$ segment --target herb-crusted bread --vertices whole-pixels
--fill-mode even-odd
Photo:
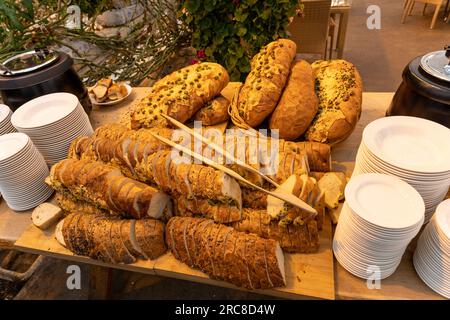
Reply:
[[[358,71],[354,65],[344,60],[333,60],[329,61],[317,61],[312,64],[315,80],[315,86],[316,94],[319,100],[319,110],[313,122],[306,133],[306,139],[310,141],[314,141],[331,144],[337,143],[347,138],[352,132],[356,125],[361,113],[362,99],[362,81]]]
[[[189,66],[176,71],[170,74],[158,81],[154,84],[149,95],[140,101],[131,115],[131,125],[132,129],[159,127],[168,127],[168,121],[159,115],[161,113],[167,114],[172,117],[183,123],[189,119],[201,108],[209,101],[219,94],[229,81],[229,77],[227,71],[220,65],[216,63],[206,63],[206,62]]]
[[[292,62],[296,54],[296,45],[293,41],[286,39],[279,39],[262,48],[260,52],[254,56],[251,62],[251,71],[247,77],[244,85],[239,93],[238,99],[232,107],[232,119],[235,124],[240,127],[250,126],[254,128],[260,125],[264,120],[268,116],[272,113],[276,106],[280,97],[289,75]]]

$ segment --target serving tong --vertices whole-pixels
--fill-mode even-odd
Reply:
[[[305,202],[291,193],[289,193],[282,189],[276,182],[244,162],[236,158],[218,145],[194,131],[180,122],[165,114],[160,113],[164,118],[177,127],[193,136],[195,138],[206,144],[230,161],[251,172],[257,174],[277,188],[275,191],[269,191],[249,181],[231,169],[224,166],[190,149],[176,143],[155,133],[150,132],[151,135],[160,141],[184,153],[189,155],[198,160],[216,169],[224,172],[237,180],[250,186],[253,188],[300,208],[315,216],[317,212],[315,209]]]

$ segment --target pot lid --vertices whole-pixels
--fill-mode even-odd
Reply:
[[[21,59],[15,60],[18,62],[13,64],[11,58],[0,63],[0,91],[5,90],[14,90],[36,85],[55,78],[59,76],[71,68],[73,64],[73,60],[67,53],[48,50],[39,56],[39,52],[37,49],[22,53],[14,57],[20,56],[25,60],[21,66]],[[5,75],[5,65],[7,69],[13,68]],[[26,65],[29,61],[31,60],[30,65]],[[10,63],[5,64],[9,59]],[[26,55],[31,52],[30,56]],[[33,62],[33,57],[35,57]]]
[[[0,75],[5,76],[11,76],[20,75],[41,69],[53,63],[58,59],[59,55],[57,52],[51,50],[45,49],[37,49],[24,52],[20,53],[9,58],[0,63]]]
[[[439,79],[450,82],[450,45],[445,47],[445,50],[437,51],[424,55],[421,59],[420,64],[421,68],[426,72],[432,76]]]

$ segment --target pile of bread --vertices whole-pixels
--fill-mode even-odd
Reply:
[[[67,215],[56,227],[56,239],[73,253],[112,263],[132,263],[139,259],[156,259],[169,249],[175,258],[206,273],[211,277],[250,289],[262,289],[286,285],[283,252],[296,253],[310,253],[318,250],[330,182],[328,173],[331,169],[330,145],[323,142],[336,142],[336,135],[330,134],[328,116],[332,115],[334,128],[344,120],[353,127],[360,113],[360,80],[355,68],[344,62],[318,63],[315,71],[303,61],[293,62],[295,48],[290,40],[279,40],[270,44],[255,57],[252,63],[252,73],[231,102],[219,94],[229,81],[225,68],[213,63],[202,63],[181,69],[157,82],[148,96],[141,101],[131,116],[131,128],[116,123],[98,127],[92,136],[79,137],[72,142],[67,158],[54,165],[46,182],[57,191],[57,202]],[[255,128],[268,117],[270,129],[279,126],[281,136],[286,136],[286,129],[306,132],[307,141],[274,140],[265,136],[257,136],[257,146],[277,144],[276,170],[267,175],[285,191],[297,196],[316,210],[318,214],[312,214],[259,191],[204,163],[174,161],[172,148],[156,139],[153,133],[181,144],[183,138],[160,113],[166,114],[184,123],[194,118],[210,125],[226,121],[230,115],[237,126],[248,125]],[[340,85],[330,83],[329,76],[341,72],[345,65],[345,79],[352,77],[354,86],[338,94],[344,99],[342,103],[335,99],[332,106],[325,102]],[[241,149],[249,150],[250,136],[223,135],[223,145],[231,146],[236,158]],[[266,180],[231,163],[226,165],[250,182],[268,190],[275,189]],[[258,170],[266,169],[263,164],[256,164],[250,161],[252,155],[247,151],[244,161]],[[328,88],[317,97],[314,88]],[[350,103],[356,112],[347,118]],[[327,131],[324,138],[316,139],[317,133],[324,134],[324,127]],[[297,124],[283,123],[283,117]],[[199,144],[204,151],[208,144]]]
[[[303,140],[334,144],[346,139],[353,131],[360,116],[362,103],[362,80],[354,65],[344,60],[316,61],[311,65],[303,60],[295,60],[296,46],[292,40],[280,39],[265,46],[251,61],[251,71],[231,102],[219,94],[229,81],[228,74],[222,66],[212,63],[203,63],[181,69],[159,81],[153,86],[151,94],[138,105],[131,118],[131,125],[133,129],[169,126],[169,122],[158,114],[164,112],[182,123],[192,120],[202,120],[204,125],[212,125],[228,120],[229,114],[234,125],[246,129],[257,129],[261,127],[279,130],[279,137],[288,140]]]

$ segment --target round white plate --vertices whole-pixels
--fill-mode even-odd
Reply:
[[[6,105],[2,104],[0,104],[0,128],[1,126],[3,121],[5,121],[6,124],[7,122],[8,124],[9,120],[7,120],[12,113],[11,109]]]
[[[22,133],[11,133],[4,135],[0,136],[0,162],[7,160],[12,157],[26,147],[29,141],[29,137]]]
[[[75,95],[68,93],[53,93],[38,97],[24,104],[15,111],[11,117],[11,121],[14,126],[20,130],[21,128],[26,129],[33,129],[49,125],[58,121],[66,117],[75,111],[79,103],[78,99]]]
[[[114,101],[102,102],[97,102],[94,97],[92,97],[91,93],[89,96],[92,104],[102,106],[109,106],[117,104],[123,101],[130,95],[132,91],[132,87],[130,85],[126,84],[124,84],[127,90],[127,94],[122,98]]]
[[[423,200],[418,192],[406,183],[397,178],[382,174],[363,174],[353,178],[349,182],[345,190],[345,198],[350,208],[365,220],[373,224],[386,228],[406,228],[417,225],[424,218],[425,206]]]
[[[445,172],[450,170],[450,129],[431,121],[420,118],[400,116],[393,116],[377,119],[365,127],[363,134],[363,141],[370,151],[383,161],[407,170],[426,173],[433,172]]]
[[[450,199],[448,199],[439,204],[439,205],[436,210],[435,216],[436,218],[436,223],[439,228],[445,235],[450,242]]]

